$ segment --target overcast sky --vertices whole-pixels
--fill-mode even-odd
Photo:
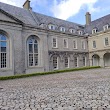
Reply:
[[[90,12],[92,16],[92,20],[94,20],[106,15],[110,13],[110,0],[30,0],[31,2],[31,6],[33,10],[33,11],[47,15],[51,16],[65,20],[71,21],[74,22],[81,24],[85,24],[85,14],[86,12]],[[22,7],[23,3],[27,0],[0,0],[0,2],[2,2],[13,5],[20,7]]]

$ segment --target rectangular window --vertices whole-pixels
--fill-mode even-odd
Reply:
[[[64,27],[60,27],[60,31],[65,32],[65,28]]]
[[[93,41],[93,48],[96,48],[96,41]]]
[[[108,25],[104,25],[106,26],[103,26],[104,31],[108,30]]]
[[[49,27],[50,28],[48,29],[55,30],[55,25],[50,24]]]
[[[53,48],[57,48],[57,38],[55,37],[51,40],[53,40],[52,43],[53,44]]]
[[[58,57],[57,56],[53,56],[53,69],[58,69]]]
[[[78,57],[75,57],[74,60],[75,67],[78,67]]]
[[[78,31],[79,35],[82,35],[82,31]]]
[[[82,49],[85,49],[85,41],[83,41],[85,40],[81,41],[81,45]]]
[[[83,66],[86,66],[86,57],[83,57],[82,62],[83,60]]]
[[[108,37],[106,37],[104,43],[105,41],[105,46],[108,46],[109,44]]]
[[[68,39],[64,39],[63,42],[64,48],[68,48]]]
[[[94,34],[98,31],[95,29],[94,29],[92,30],[92,34]]]
[[[67,57],[65,57],[65,67],[68,68],[69,68],[69,58]]]
[[[77,49],[77,43],[75,39],[73,42],[73,49]]]

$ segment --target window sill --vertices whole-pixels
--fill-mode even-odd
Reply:
[[[78,50],[78,48],[73,48],[73,50]]]
[[[58,47],[52,47],[52,49],[58,49]]]
[[[42,66],[28,66],[27,69],[31,69],[38,68],[42,68]]]

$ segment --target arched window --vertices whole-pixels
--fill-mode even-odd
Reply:
[[[30,36],[27,42],[28,48],[28,66],[37,66],[38,64],[38,41],[36,37],[37,36]]]
[[[67,68],[69,68],[69,57],[66,56],[64,59],[66,69]]]
[[[53,56],[53,67],[54,71],[56,69],[58,69],[58,57],[57,56]]]
[[[3,34],[0,33],[0,68],[7,68],[7,37]]]

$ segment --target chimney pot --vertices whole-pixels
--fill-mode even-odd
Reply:
[[[86,18],[86,25],[89,25],[91,22],[91,14],[88,12],[87,11],[85,16]]]

